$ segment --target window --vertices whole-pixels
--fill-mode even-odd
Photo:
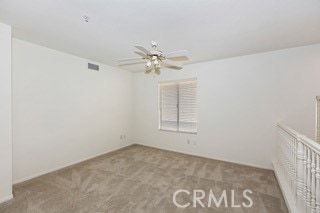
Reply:
[[[159,129],[162,130],[181,132],[190,133],[197,133],[197,105],[196,100],[197,84],[196,80],[183,80],[185,81],[168,82],[159,84]]]

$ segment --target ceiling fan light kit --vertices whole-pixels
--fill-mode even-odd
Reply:
[[[181,70],[182,68],[182,64],[173,61],[182,60],[188,60],[188,51],[184,50],[177,51],[165,53],[157,49],[158,45],[158,43],[152,40],[151,44],[152,50],[148,50],[142,46],[140,45],[136,45],[135,47],[141,51],[143,52],[134,52],[137,54],[142,57],[120,59],[117,61],[121,62],[125,62],[120,65],[125,65],[125,63],[129,63],[133,61],[142,60],[141,63],[145,63],[145,73],[148,74],[152,72],[153,70],[158,76],[160,73],[160,68],[163,67],[170,68],[168,69]]]

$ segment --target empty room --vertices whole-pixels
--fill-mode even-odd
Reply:
[[[248,213],[320,213],[320,0],[314,0],[123,0],[0,0],[0,213],[164,213],[187,212]]]

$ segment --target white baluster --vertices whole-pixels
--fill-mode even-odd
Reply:
[[[304,205],[303,212],[306,212],[307,210],[307,148],[304,144],[303,146],[304,151],[303,164],[303,195]]]
[[[292,138],[291,136],[287,135],[287,146],[288,144],[287,151],[287,155],[288,165],[289,183],[290,188],[294,187],[293,186],[293,173],[292,158],[291,159],[292,155],[292,142],[291,138]]]
[[[291,187],[293,195],[295,192],[295,178],[296,180],[295,171],[295,138],[291,137],[291,176],[292,185]]]
[[[311,149],[307,148],[307,174],[306,191],[306,198],[307,208],[307,212],[312,212],[310,211],[311,205],[311,155],[310,150]]]
[[[294,140],[294,151],[293,155],[294,163],[294,184],[293,189],[294,195],[296,194],[297,184],[297,141],[295,137]]]
[[[299,137],[297,140],[297,190],[296,188],[297,194],[297,207],[300,212],[304,212],[304,183],[303,185],[304,177],[304,160],[305,162],[304,156],[305,158],[304,150],[304,146]]]
[[[292,152],[293,148],[291,147],[293,146],[292,143],[292,139],[291,135],[288,139],[288,145],[289,145],[288,149],[288,153],[289,167],[290,183],[289,181],[290,185],[291,190],[293,187],[293,167]]]
[[[315,154],[312,150],[311,153],[311,213],[315,213],[316,211],[316,195],[315,193],[316,187],[315,177],[316,167]]]
[[[316,176],[315,174],[316,180],[316,213],[320,213],[320,157],[318,154],[316,157],[317,164],[316,162]]]

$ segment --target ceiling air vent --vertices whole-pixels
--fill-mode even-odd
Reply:
[[[95,70],[95,71],[99,71],[99,66],[95,64],[89,63],[88,64],[88,69]]]

